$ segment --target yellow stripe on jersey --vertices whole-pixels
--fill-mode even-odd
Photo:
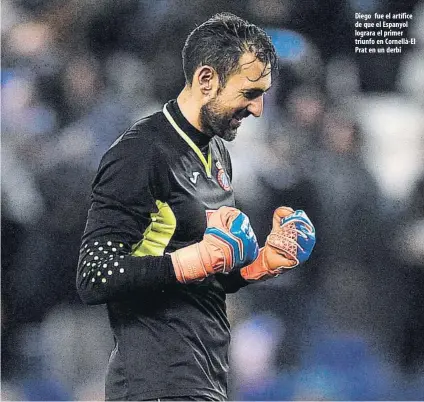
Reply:
[[[208,157],[208,161],[206,161],[205,157],[197,146],[190,138],[177,124],[166,108],[166,105],[164,105],[163,110],[164,115],[176,131],[182,137],[198,156],[205,168],[208,178],[211,178],[212,161],[211,154],[211,148],[209,145]]]
[[[157,200],[156,203],[159,212],[151,213],[151,222],[143,234],[143,239],[132,247],[132,255],[135,256],[140,257],[148,255],[151,256],[162,256],[175,231],[176,225],[176,219],[172,210],[168,204]]]

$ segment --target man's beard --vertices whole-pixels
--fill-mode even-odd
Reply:
[[[221,113],[216,97],[206,104],[201,107],[200,114],[200,123],[202,131],[207,135],[211,137],[216,135],[226,141],[233,141],[237,134],[237,127],[231,127],[231,121],[234,116],[233,113]]]

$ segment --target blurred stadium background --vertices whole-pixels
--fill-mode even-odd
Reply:
[[[247,119],[231,149],[235,173],[234,183],[240,207],[249,215],[261,243],[269,230],[273,209],[282,204],[305,209],[317,227],[318,243],[310,263],[276,280],[244,289],[228,298],[232,330],[230,397],[237,400],[412,400],[424,397],[424,1],[350,0],[141,1],[137,0],[2,0],[2,189],[1,400],[100,400],[104,397],[103,377],[112,342],[103,306],[87,307],[80,303],[74,285],[79,245],[89,203],[90,184],[103,152],[131,122],[161,107],[166,100],[176,97],[183,84],[180,54],[187,33],[216,12],[229,11],[267,28],[279,51],[281,73],[267,96],[265,116],[260,119]],[[409,12],[414,14],[407,35],[417,37],[417,46],[405,47],[400,55],[354,55],[354,12]]]

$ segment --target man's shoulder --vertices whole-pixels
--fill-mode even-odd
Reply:
[[[162,112],[156,112],[134,122],[122,133],[116,139],[105,152],[102,157],[101,166],[112,161],[120,160],[124,158],[129,161],[141,161],[145,162],[156,157],[159,151],[164,148],[164,144],[166,140],[164,133],[164,117]],[[139,155],[143,155],[142,159]]]
[[[125,130],[114,142],[111,147],[112,147],[124,141],[130,140],[134,140],[148,143],[154,141],[158,140],[157,134],[163,131],[162,128],[164,124],[164,118],[162,112],[159,111],[152,114],[142,118],[136,121]]]

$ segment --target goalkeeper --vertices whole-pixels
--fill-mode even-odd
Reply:
[[[102,158],[92,189],[92,200],[82,241],[77,276],[77,287],[82,300],[90,305],[106,303],[115,343],[109,362],[106,377],[106,400],[225,400],[227,396],[228,352],[230,334],[225,305],[226,293],[234,292],[247,284],[272,278],[306,260],[311,253],[315,240],[314,228],[304,212],[281,207],[275,211],[272,230],[264,247],[260,250],[247,216],[237,209],[231,184],[231,160],[222,140],[232,141],[242,120],[250,115],[258,117],[262,114],[264,93],[270,88],[272,76],[276,69],[276,57],[274,47],[263,30],[231,14],[217,14],[195,29],[188,37],[183,50],[183,62],[186,84],[176,100],[169,101],[162,110],[137,122],[120,136]]]

